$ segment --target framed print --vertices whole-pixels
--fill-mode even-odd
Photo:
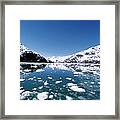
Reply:
[[[1,2],[1,10],[2,8],[1,17],[1,82],[1,118],[6,119],[59,119],[89,119],[119,119],[119,67],[119,59],[119,1],[82,1],[78,1],[8,1]]]

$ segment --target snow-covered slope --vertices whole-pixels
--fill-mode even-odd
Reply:
[[[33,51],[29,49],[28,48],[21,44],[20,45],[20,55],[21,55],[25,52],[29,53],[29,52]]]
[[[100,63],[100,45],[97,46],[93,47],[92,47],[82,51],[74,54],[72,55],[60,57],[56,57],[54,56],[48,59],[54,62],[58,62],[71,63]]]
[[[65,61],[63,60],[65,60],[70,57],[72,56],[71,55],[67,56],[57,56],[59,57],[53,56],[47,59],[53,62],[60,62],[60,63]]]
[[[42,56],[36,52],[33,51],[21,44],[20,45],[20,62],[47,62],[47,60]]]

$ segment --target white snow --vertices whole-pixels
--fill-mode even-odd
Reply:
[[[65,62],[63,61],[71,56],[72,55],[67,55],[69,56],[61,56],[63,57],[59,56],[53,56],[47,59],[52,61],[55,62],[59,62],[57,63],[61,62]]]
[[[29,53],[32,52],[36,54],[40,54],[26,47],[22,44],[20,42],[20,55],[21,55],[25,52]],[[43,56],[42,54],[41,58]]]
[[[78,52],[74,54],[66,56],[60,56],[56,57],[54,56],[50,58],[47,58],[50,60],[54,62],[59,62],[57,63],[61,62],[64,62],[66,59],[72,61],[74,58],[76,62],[77,60],[78,64],[79,62],[83,62],[84,60],[93,61],[91,60],[96,60],[100,61],[100,45],[97,46],[93,47],[91,47],[89,48],[80,52]]]
[[[60,64],[56,63],[58,64],[54,63],[51,63],[50,65],[49,63],[47,67],[52,68],[54,71],[55,68],[63,70],[71,70],[69,68],[64,65],[59,63]]]

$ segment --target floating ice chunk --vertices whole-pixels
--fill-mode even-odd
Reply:
[[[85,92],[85,89],[81,88],[80,88],[77,86],[71,86],[70,89],[77,92]]]
[[[78,75],[82,73],[79,72],[75,72],[73,73],[74,75],[77,74]]]
[[[61,81],[56,81],[56,84],[63,82]]]
[[[68,77],[65,79],[69,80],[73,79]]]
[[[84,83],[86,84],[89,83],[85,81]]]
[[[95,94],[96,93],[91,91],[91,94]]]
[[[91,82],[91,84],[94,84],[94,82]]]
[[[38,79],[38,82],[42,82],[41,78],[39,81]]]
[[[87,99],[82,96],[77,97],[81,100],[84,100]]]
[[[35,76],[32,78],[36,78],[36,76]]]
[[[20,79],[20,81],[24,81],[26,79]]]
[[[33,100],[37,100],[37,98],[33,98]]]
[[[67,101],[68,100],[72,100],[72,98],[68,96],[66,96]]]
[[[37,78],[39,80],[42,78]]]
[[[21,100],[26,98],[27,97],[31,96],[33,93],[29,91],[25,91],[25,93],[24,91],[20,97]]]
[[[68,82],[68,86],[75,86],[77,84],[69,83]]]
[[[28,80],[33,80],[33,78],[29,78]]]
[[[59,78],[62,79],[62,77]]]
[[[80,76],[78,74],[74,74],[74,76]]]
[[[25,69],[24,72],[30,72],[32,70],[29,69]]]
[[[50,95],[49,98],[53,98],[53,95]]]
[[[33,90],[37,90],[37,88],[33,88]]]
[[[43,87],[44,86],[40,86],[39,89],[42,89]]]
[[[90,85],[89,87],[92,88],[94,86]]]
[[[43,100],[47,98],[48,98],[48,92],[41,92],[43,93],[39,93],[37,96],[39,100]]]
[[[49,76],[48,79],[52,79],[53,78]]]
[[[44,85],[48,85],[47,80],[44,84]]]
[[[41,69],[37,69],[36,72],[43,72],[45,70]]]

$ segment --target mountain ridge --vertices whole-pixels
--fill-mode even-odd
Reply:
[[[93,62],[91,61],[95,62],[96,61],[98,63],[100,63],[100,45],[96,45],[98,46],[91,47],[85,50],[83,50],[79,52],[75,53],[71,55],[65,56],[59,57],[61,56],[56,57],[54,56],[48,59],[55,62],[61,62],[66,63],[64,62],[71,63],[86,63],[88,61],[89,62]]]
[[[83,50],[79,52],[77,52],[71,55],[64,56],[60,56],[56,57],[54,56],[47,58],[46,58],[38,53],[33,51],[21,44],[20,45],[20,61],[23,62],[43,62],[48,63],[46,62],[51,63],[51,62],[56,63],[92,63],[96,64],[98,63],[99,65],[100,61],[100,45],[94,46],[95,47],[90,47],[87,49]]]

